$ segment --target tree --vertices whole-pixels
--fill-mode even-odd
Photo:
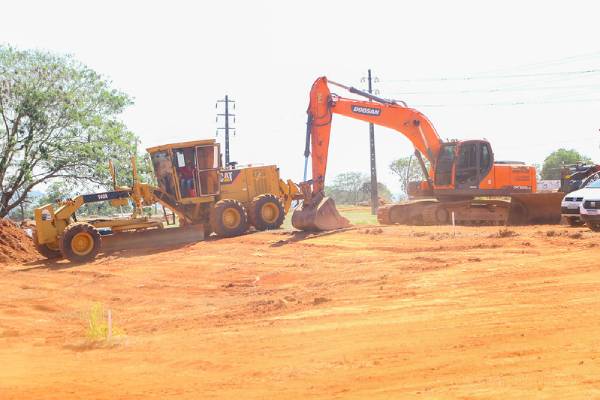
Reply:
[[[388,202],[392,201],[393,196],[391,192],[387,186],[381,182],[377,182],[377,189],[378,197]],[[361,193],[364,194],[359,201],[371,200],[371,182],[369,178],[368,180],[364,181],[361,187]]]
[[[8,46],[0,46],[0,217],[4,216],[27,199],[32,189],[44,182],[58,178],[71,182],[106,185],[110,182],[107,162],[110,157],[122,165],[137,151],[137,138],[116,118],[131,101],[127,95],[112,88],[109,81],[71,57],[37,50],[22,51]]]
[[[370,177],[364,174],[357,172],[348,172],[337,175],[333,180],[332,185],[325,188],[326,194],[334,199],[337,204],[356,204],[371,201],[370,192],[371,186],[370,181]],[[390,202],[393,196],[387,186],[378,181],[378,196]]]
[[[25,198],[19,205],[19,206],[11,210],[11,212],[7,215],[13,220],[18,221],[22,221],[29,217],[34,213],[32,213],[33,207],[33,200],[29,197]],[[17,195],[20,195],[19,191],[17,191]]]
[[[561,177],[561,168],[563,164],[574,164],[579,162],[586,163],[592,162],[590,158],[581,154],[574,149],[568,150],[561,148],[548,155],[544,161],[541,172],[541,179],[548,180],[559,180]]]
[[[35,207],[39,207],[48,204],[53,204],[61,200],[67,199],[73,197],[75,189],[72,185],[70,185],[63,181],[55,181],[50,184],[46,189],[44,194],[38,198],[35,204]]]
[[[408,182],[415,181],[419,181],[425,179],[422,171],[418,163],[418,160],[411,156],[412,157],[405,157],[397,159],[392,162],[389,167],[392,172],[397,176],[401,185],[401,189],[407,196]]]
[[[333,182],[332,189],[336,192],[339,198],[342,193],[345,193],[345,199],[344,203],[356,204],[359,200],[359,195],[362,184],[366,178],[364,174],[357,172],[349,172],[340,174],[335,177]]]

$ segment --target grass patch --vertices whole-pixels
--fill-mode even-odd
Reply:
[[[519,234],[514,231],[510,230],[506,228],[502,228],[504,229],[500,229],[495,235],[491,235],[490,237],[494,237],[503,238],[519,236]]]
[[[87,338],[93,341],[106,341],[111,338],[116,338],[124,336],[125,334],[123,330],[117,327],[113,322],[110,331],[110,338],[109,337],[109,333],[108,314],[100,303],[95,303],[91,308],[89,312],[88,323]]]
[[[377,216],[371,214],[371,208],[369,207],[352,206],[344,205],[336,205],[338,210],[341,215],[349,220],[352,225],[374,225],[378,224]],[[291,220],[291,216],[294,210],[290,210],[287,215],[282,226],[283,229],[292,229]]]

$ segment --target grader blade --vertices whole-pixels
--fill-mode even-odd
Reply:
[[[114,252],[135,249],[140,249],[157,250],[157,249],[194,243],[201,241],[205,239],[204,229],[202,225],[194,225],[185,227],[145,230],[134,232],[117,232],[102,237],[102,252]]]
[[[292,224],[294,228],[305,231],[326,231],[344,228],[350,226],[349,221],[339,214],[333,199],[327,196],[319,198],[313,198],[310,203],[305,202],[300,206],[294,210],[292,217]]]
[[[508,222],[512,225],[541,224],[555,224],[560,223],[561,215],[561,202],[564,196],[563,192],[551,192],[547,193],[528,193],[512,194]]]

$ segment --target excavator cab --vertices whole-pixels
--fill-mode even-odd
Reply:
[[[456,154],[457,154],[454,178],[454,185],[455,189],[462,189],[466,190],[473,189],[479,189],[479,184],[489,172],[493,164],[493,156],[490,144],[486,141],[480,140],[470,140],[472,141],[458,142]]]
[[[437,189],[461,189],[466,190],[479,188],[479,184],[489,173],[493,165],[493,154],[489,142],[482,140],[468,140],[470,141],[442,143],[435,168],[434,184]]]

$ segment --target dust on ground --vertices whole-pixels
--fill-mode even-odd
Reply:
[[[597,259],[600,234],[585,229],[554,226],[510,227],[510,233],[489,227],[441,227],[365,226],[335,234],[321,235],[292,234],[285,231],[255,233],[236,238],[209,241],[157,251],[139,249],[104,255],[91,264],[74,266],[65,261],[16,263],[0,270],[0,391],[3,399],[51,399],[88,398],[166,399],[363,398],[592,398],[600,395],[600,264]],[[114,323],[126,333],[118,342],[92,346],[86,336],[89,313],[95,303],[111,310]]]

